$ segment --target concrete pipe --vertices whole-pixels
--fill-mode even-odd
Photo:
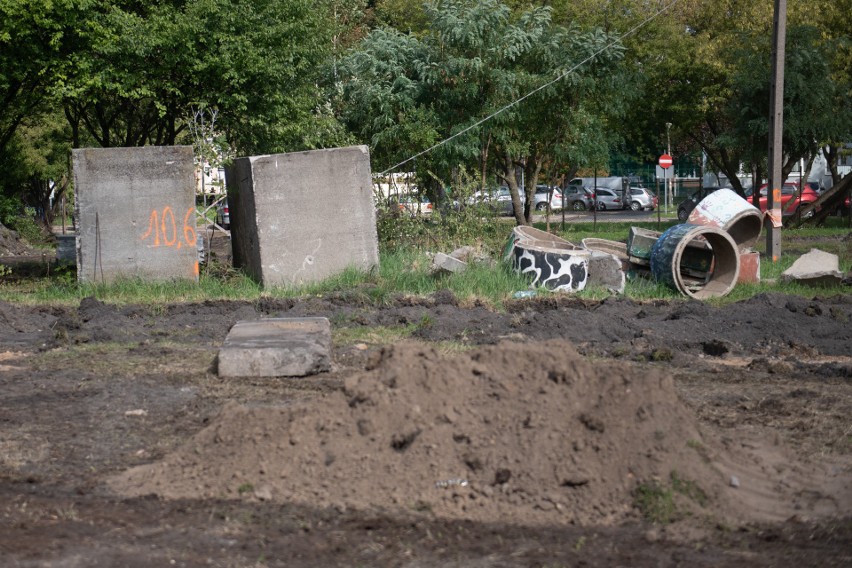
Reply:
[[[518,226],[513,229],[504,251],[504,260],[509,261],[514,270],[524,275],[531,277],[533,286],[541,286],[553,291],[573,292],[583,290],[587,285],[589,278],[589,261],[592,253],[555,235],[527,226]]]
[[[740,250],[748,249],[754,246],[758,240],[762,229],[763,215],[759,210],[732,190],[728,189],[720,189],[711,193],[696,205],[686,221],[690,224],[717,227],[729,233]]]
[[[651,272],[657,281],[662,282],[692,298],[703,299],[726,296],[738,282],[740,263],[738,246],[728,233],[718,227],[688,224],[682,224],[669,228],[654,244],[651,254]],[[683,271],[684,252],[690,244],[695,242],[706,242],[712,252],[712,260],[711,267],[704,278],[691,277]]]

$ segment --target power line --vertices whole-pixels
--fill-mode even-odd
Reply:
[[[406,159],[383,171],[378,175],[384,175],[413,160],[420,156],[424,155],[460,136],[476,128],[542,90],[560,81],[577,69],[625,38],[630,36],[673,6],[679,0],[672,1],[619,37],[603,47],[552,80],[538,87],[473,124],[424,150]]]

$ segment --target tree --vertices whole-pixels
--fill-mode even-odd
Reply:
[[[706,154],[714,169],[726,174],[736,191],[745,194],[739,175],[743,166],[753,171],[758,181],[766,169],[769,110],[770,43],[772,19],[772,3],[755,3],[744,0],[697,1],[678,3],[678,10],[659,26],[661,31],[668,25],[664,44],[654,40],[645,49],[649,57],[643,67],[647,75],[646,94],[638,99],[641,105],[631,112],[632,131],[628,138],[639,141],[645,132],[663,133],[665,122],[673,123],[672,136],[676,153],[682,154],[699,150]],[[821,142],[837,136],[843,139],[841,123],[848,122],[848,86],[844,89],[838,79],[836,53],[842,53],[843,20],[849,14],[834,19],[832,24],[818,28],[805,24],[824,9],[810,5],[808,9],[798,5],[789,12],[785,86],[784,171],[787,175],[799,159],[810,160]],[[653,136],[645,138],[653,144]]]
[[[40,116],[40,120],[33,124],[26,122],[19,127],[7,146],[6,151],[0,159],[0,170],[4,171],[3,186],[3,194],[19,203],[36,211],[38,220],[50,228],[64,196],[70,190],[70,140],[67,124],[60,112]]]
[[[185,118],[194,103],[219,109],[219,123],[231,143],[241,154],[301,149],[316,142],[313,118],[318,98],[317,77],[330,43],[325,10],[316,10],[308,0],[168,0],[156,3],[128,0],[109,2],[90,12],[84,26],[88,49],[75,52],[72,57],[73,67],[80,71],[59,89],[74,135],[85,129],[101,146],[129,146],[149,144],[175,144],[186,128]]]
[[[432,196],[440,201],[442,188],[458,169],[481,172],[481,185],[487,185],[490,167],[511,190],[518,223],[528,222],[534,191],[527,191],[527,202],[522,204],[515,172],[518,166],[527,168],[526,185],[533,190],[544,165],[565,162],[588,146],[583,126],[603,123],[600,113],[609,94],[621,93],[601,88],[622,52],[618,45],[592,56],[611,39],[601,32],[584,33],[552,26],[549,8],[535,8],[516,14],[496,0],[480,1],[450,0],[426,5],[427,29],[420,37],[385,29],[374,30],[344,62],[347,76],[340,108],[347,122],[361,138],[369,141],[379,169],[390,168],[440,141],[447,141],[416,158],[416,168],[433,179]],[[574,67],[588,57],[593,64]],[[516,102],[536,89],[527,100]]]
[[[49,2],[34,0],[0,0],[0,160],[18,128],[27,123],[32,124],[46,98],[50,97],[50,88],[68,72],[67,57],[82,45],[78,24],[82,16],[97,0],[56,0]]]

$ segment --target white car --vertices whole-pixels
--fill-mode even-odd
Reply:
[[[558,210],[563,208],[563,201],[562,191],[556,187],[551,188],[546,185],[537,185],[534,199],[533,208],[538,212],[542,212],[546,211],[549,205],[550,210]],[[548,203],[548,195],[550,195],[550,199]],[[567,207],[567,199],[565,204]]]

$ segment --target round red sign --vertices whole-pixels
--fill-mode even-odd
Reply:
[[[672,158],[669,154],[664,154],[659,157],[659,166],[665,169],[669,168],[672,164]]]

